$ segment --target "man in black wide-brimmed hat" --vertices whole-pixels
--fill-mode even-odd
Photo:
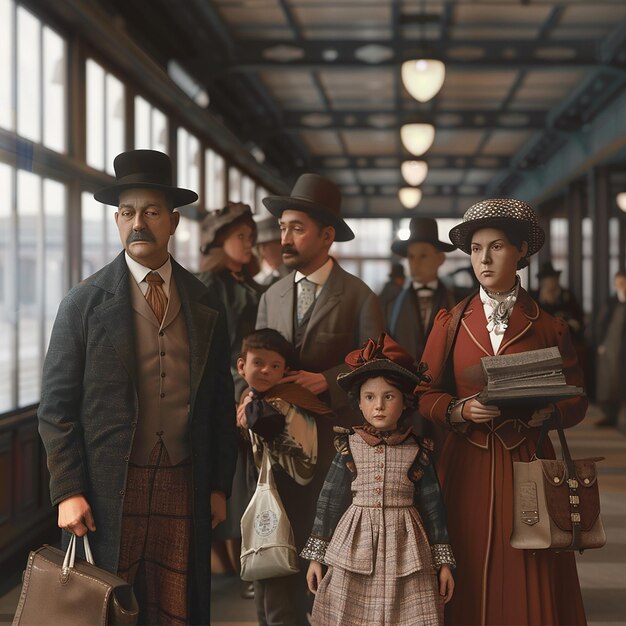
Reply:
[[[225,500],[230,491],[236,456],[233,386],[229,368],[229,349],[224,310],[201,282],[170,258],[167,245],[178,224],[179,214],[172,209],[196,201],[195,192],[173,186],[171,161],[166,154],[149,150],[136,150],[119,154],[115,160],[116,183],[94,194],[97,201],[118,206],[115,218],[124,250],[109,264],[71,290],[60,305],[44,366],[41,401],[38,412],[40,433],[47,451],[52,503],[59,508],[58,522],[67,540],[68,531],[80,536],[93,531],[92,545],[96,564],[133,583],[140,604],[140,623],[209,623],[210,555],[211,528],[225,518]]]
[[[328,403],[343,424],[354,423],[347,396],[336,383],[337,374],[348,369],[344,362],[346,354],[363,345],[369,337],[378,337],[383,328],[382,315],[376,295],[361,280],[345,271],[328,253],[333,241],[350,241],[355,235],[340,215],[341,194],[334,182],[315,174],[304,174],[299,177],[289,196],[271,196],[263,199],[264,204],[280,224],[283,261],[291,273],[270,287],[261,298],[257,320],[257,328],[269,327],[278,330],[295,347],[300,369],[284,379],[301,384]],[[303,575],[295,575],[273,581],[265,587],[265,598],[255,597],[260,616],[272,616],[272,623],[307,624],[305,613],[306,582]],[[312,493],[319,490],[333,457],[332,424],[329,419],[327,424],[318,424],[318,459]]]

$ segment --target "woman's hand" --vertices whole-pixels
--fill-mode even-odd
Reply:
[[[485,405],[480,402],[475,398],[472,398],[464,403],[461,414],[464,420],[476,423],[484,423],[500,416],[500,410],[497,406]]]
[[[533,427],[541,427],[545,421],[551,417],[556,409],[555,405],[551,403],[546,407],[534,411],[528,423],[528,426]]]
[[[89,531],[95,532],[96,528],[92,510],[85,497],[81,494],[67,498],[60,502],[58,508],[58,526],[63,529],[74,534],[78,537],[81,537]]]
[[[322,564],[316,561],[311,561],[308,568],[306,576],[307,584],[310,591],[314,594],[316,594],[320,583],[323,577],[323,571]]]
[[[451,599],[453,595],[455,583],[450,567],[447,565],[442,565],[438,574],[439,582],[439,592],[443,599],[446,605]]]

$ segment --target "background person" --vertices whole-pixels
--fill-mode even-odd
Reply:
[[[270,286],[289,273],[282,260],[282,254],[281,235],[278,221],[275,217],[271,216],[257,221],[257,247],[258,255],[261,261],[261,268],[258,274],[253,278],[261,285],[265,287]]]

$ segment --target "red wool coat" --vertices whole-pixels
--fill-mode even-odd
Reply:
[[[488,424],[470,424],[465,432],[452,430],[445,441],[438,468],[447,510],[450,539],[458,565],[455,574],[456,585],[453,599],[446,609],[446,624],[575,625],[586,623],[573,553],[529,552],[510,547],[513,504],[512,481],[513,461],[529,461],[534,453],[540,429],[526,425],[533,410],[508,408],[502,410],[501,416]],[[476,393],[484,387],[479,358],[493,353],[482,303],[477,295],[470,303],[462,319],[452,357],[456,391],[443,375],[447,329],[453,314],[443,310],[439,312],[422,357],[434,381],[416,391],[420,396],[419,411],[428,419],[445,424],[446,409],[453,397],[463,398]],[[563,359],[564,371],[568,384],[582,386],[583,379],[566,323],[543,312],[524,290],[520,290],[498,353],[509,354],[558,345]],[[587,398],[578,397],[557,403],[565,427],[573,426],[583,419],[587,406]],[[544,448],[546,456],[555,456],[548,441]]]

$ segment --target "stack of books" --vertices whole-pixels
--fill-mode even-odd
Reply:
[[[570,397],[584,395],[584,390],[580,387],[567,384],[562,369],[562,357],[557,347],[548,348],[507,355],[482,357],[481,362],[487,385],[476,398],[483,404],[505,405],[510,404],[533,405],[543,405]]]

